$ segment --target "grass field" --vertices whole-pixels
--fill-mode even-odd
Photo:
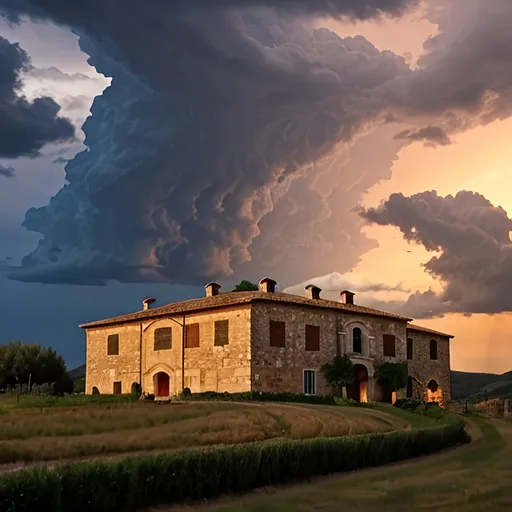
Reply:
[[[311,483],[264,490],[236,499],[224,499],[209,506],[197,507],[202,512],[262,512],[278,510],[282,512],[344,511],[353,512],[394,512],[427,511],[446,512],[507,511],[512,510],[512,494],[510,484],[512,480],[512,424],[501,420],[492,420],[475,417],[468,426],[474,441],[469,445],[441,454],[382,468],[366,470],[352,474],[319,479]],[[150,512],[172,512],[197,510],[193,507],[152,508]]]
[[[355,407],[316,406],[300,404],[248,403],[187,403],[165,404],[141,402],[127,403],[115,402],[66,407],[49,407],[27,408],[5,403],[0,419],[0,471],[9,469],[8,463],[48,461],[150,451],[169,450],[189,447],[239,443],[284,438],[298,439],[381,432],[411,428],[410,419],[418,421],[420,426],[432,420],[407,413],[396,416],[385,410]]]

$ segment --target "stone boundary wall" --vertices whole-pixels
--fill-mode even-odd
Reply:
[[[495,398],[490,400],[476,403],[472,403],[468,401],[460,400],[462,401],[452,401],[450,404],[450,412],[463,413],[467,411],[481,413],[491,417],[500,418],[509,417],[510,413],[510,399]]]

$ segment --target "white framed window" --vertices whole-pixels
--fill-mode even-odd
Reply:
[[[304,394],[309,395],[316,395],[316,370],[304,370],[303,379],[303,384]]]

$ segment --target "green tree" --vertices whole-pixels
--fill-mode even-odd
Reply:
[[[238,284],[237,284],[233,290],[234,292],[251,291],[258,291],[259,289],[258,285],[247,280],[243,280]]]
[[[379,380],[388,392],[394,392],[407,386],[408,376],[408,367],[407,362],[397,363],[386,362],[380,365],[378,369]]]
[[[354,368],[353,364],[348,355],[336,356],[333,362],[324,364],[321,369],[325,379],[329,386],[342,390],[342,396],[346,398],[346,387],[354,382],[355,379]]]
[[[54,383],[56,393],[72,392],[72,381],[67,372],[64,359],[49,347],[43,347],[38,344],[26,344],[19,341],[0,345],[0,387],[4,388],[8,386]]]

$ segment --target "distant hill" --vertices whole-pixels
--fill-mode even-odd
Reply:
[[[68,373],[72,380],[76,380],[85,377],[86,369],[86,365],[82,365],[82,366],[76,368],[68,372]]]
[[[502,374],[478,373],[451,371],[452,381],[452,399],[457,400],[463,399],[478,400],[482,400],[486,397],[489,398],[507,398],[512,396],[512,371]]]

